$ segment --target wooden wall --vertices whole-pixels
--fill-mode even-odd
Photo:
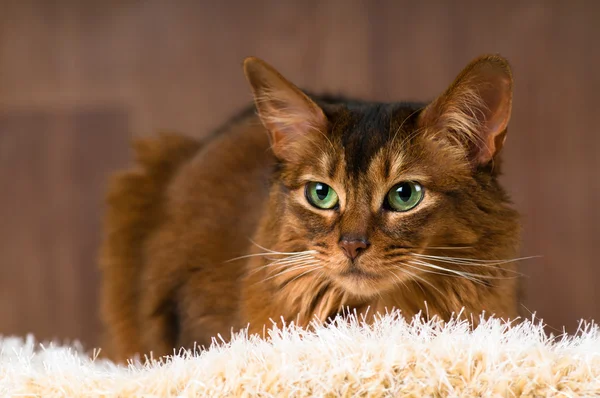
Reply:
[[[251,99],[240,64],[246,55],[262,56],[295,82],[312,90],[338,92],[379,100],[430,99],[443,90],[466,63],[479,54],[499,51],[513,63],[516,82],[513,116],[505,156],[505,182],[524,217],[524,255],[543,255],[523,266],[528,290],[525,306],[544,318],[555,329],[565,325],[572,331],[580,318],[600,318],[600,262],[593,256],[600,243],[600,131],[599,127],[600,59],[600,3],[592,1],[462,1],[253,1],[138,1],[0,0],[0,305],[0,335],[34,333],[40,338],[79,339],[88,345],[98,344],[96,251],[99,245],[103,190],[107,174],[129,163],[128,138],[168,129],[202,137]]]

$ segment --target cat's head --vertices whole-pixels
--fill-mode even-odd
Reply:
[[[354,294],[371,296],[404,281],[435,278],[437,274],[453,275],[448,269],[464,269],[459,258],[497,259],[508,254],[514,249],[518,225],[516,214],[508,207],[506,195],[497,183],[498,155],[504,143],[511,110],[513,84],[510,68],[506,60],[498,56],[483,56],[470,63],[443,94],[429,104],[383,103],[326,100],[318,97],[311,98],[263,61],[256,58],[245,59],[244,69],[253,91],[259,116],[270,134],[272,149],[280,164],[270,211],[276,213],[277,227],[273,232],[277,250],[314,252],[313,272]],[[454,259],[441,267],[434,256]]]

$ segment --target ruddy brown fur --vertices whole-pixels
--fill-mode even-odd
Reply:
[[[258,115],[247,112],[202,142],[174,134],[141,140],[136,145],[137,161],[141,168],[116,175],[109,190],[105,240],[101,258],[103,274],[103,314],[113,358],[124,359],[136,354],[169,355],[178,347],[207,346],[218,334],[227,339],[231,332],[249,326],[249,333],[263,333],[274,323],[295,322],[307,328],[312,321],[324,322],[344,310],[373,314],[397,308],[410,317],[422,311],[446,319],[461,311],[467,316],[485,313],[512,319],[517,315],[516,264],[519,239],[519,220],[499,182],[499,153],[505,140],[512,99],[512,78],[507,61],[497,56],[485,56],[472,61],[445,93],[430,104],[375,103],[307,95],[260,59],[248,58],[243,66],[255,96]],[[386,195],[399,181],[418,181],[425,193],[419,205],[403,213],[386,206]],[[306,186],[310,181],[324,183],[336,191],[340,202],[332,209],[319,209],[307,201]],[[361,242],[360,253],[351,258],[341,242]]]

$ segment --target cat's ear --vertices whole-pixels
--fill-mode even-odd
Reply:
[[[503,146],[511,113],[513,81],[510,65],[504,58],[494,55],[486,55],[473,60],[458,76],[450,87],[439,97],[424,109],[420,116],[420,122],[427,128],[436,132],[444,134],[448,138],[466,146],[468,153],[469,159],[475,166],[487,164],[493,159]]]
[[[304,136],[316,132],[325,132],[327,127],[327,120],[321,108],[316,104],[296,86],[287,80],[271,66],[259,59],[254,57],[244,59],[244,71],[247,79],[251,86],[260,119],[270,133],[272,148],[276,156],[282,159],[288,159],[294,151],[295,143]]]

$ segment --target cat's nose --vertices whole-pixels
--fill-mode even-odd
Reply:
[[[369,247],[370,243],[365,239],[350,239],[342,238],[339,243],[339,246],[349,259],[353,260],[357,257]]]

